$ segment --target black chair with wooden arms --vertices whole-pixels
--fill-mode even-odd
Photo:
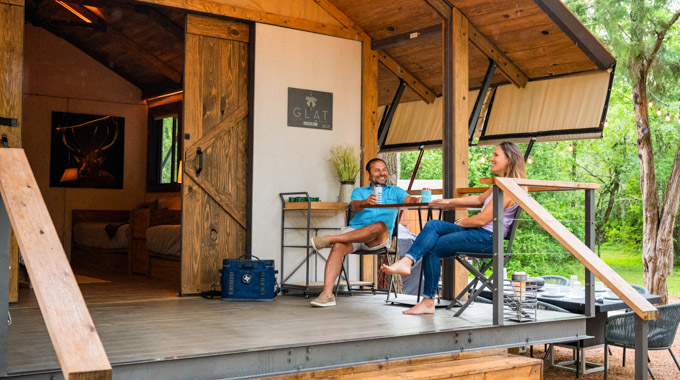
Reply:
[[[469,283],[456,297],[454,301],[446,308],[449,309],[460,306],[460,309],[455,312],[454,317],[460,316],[465,309],[487,288],[493,292],[493,287],[490,278],[484,274],[490,269],[493,264],[493,253],[467,252],[455,252],[453,258],[466,268],[475,277]],[[504,253],[504,263],[507,263],[512,254],[512,247],[517,227],[517,220],[522,210],[519,206],[513,216],[513,221],[505,238],[508,243]],[[479,264],[475,267],[468,259],[476,259]],[[466,302],[463,304],[460,303],[468,292],[470,294]],[[481,287],[477,285],[481,283]]]
[[[377,256],[384,255],[388,257],[391,255],[397,255],[398,230],[399,216],[397,216],[394,227],[390,237],[391,241],[391,244],[389,248],[385,248],[385,247],[374,250],[358,250],[351,253],[351,255],[356,255],[361,257],[368,256]],[[348,255],[343,257],[343,258],[340,272],[336,283],[335,294],[337,296],[341,281],[344,276],[348,294],[352,295],[352,286],[350,283],[345,266],[345,262]],[[373,278],[373,282],[368,284],[361,282],[359,284],[355,284],[359,289],[365,286],[370,286],[369,291],[375,295],[377,291],[378,283],[376,272],[378,268],[374,268]],[[354,216],[352,211],[348,209],[348,222]]]

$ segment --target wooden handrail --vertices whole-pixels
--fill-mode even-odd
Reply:
[[[35,291],[36,297],[65,379],[112,379],[112,369],[74,276],[23,149],[0,149],[0,194],[16,237]],[[6,282],[0,286],[9,286]]]
[[[527,184],[526,180],[508,178],[494,177],[492,182],[501,189],[527,213],[534,219],[552,236],[557,240],[590,271],[605,284],[618,296],[643,320],[658,320],[658,310],[636,291],[617,273],[603,261],[589,248],[519,186],[523,184]],[[556,187],[558,183],[560,188],[579,189],[593,189],[593,184],[555,182]],[[543,183],[548,181],[538,181]]]
[[[531,179],[512,178],[511,180],[519,186],[525,186],[534,187],[557,190],[573,190],[577,189],[582,190],[596,190],[600,188],[600,184],[555,181],[551,181]],[[479,179],[481,184],[485,184],[492,185],[496,183],[495,180],[503,177],[487,177]]]

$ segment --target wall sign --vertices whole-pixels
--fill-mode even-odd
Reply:
[[[332,112],[333,104],[333,93],[293,88],[288,87],[288,126],[320,129],[327,130],[332,130],[332,124],[333,116]]]

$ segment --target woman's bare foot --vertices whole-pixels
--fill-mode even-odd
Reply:
[[[403,314],[411,315],[434,314],[435,310],[434,301],[433,299],[424,298],[420,303],[413,307],[407,310],[403,311]]]
[[[413,261],[407,257],[404,257],[392,265],[388,266],[384,264],[380,267],[381,271],[389,275],[393,275],[395,274],[407,276],[410,275],[412,264],[413,266]]]

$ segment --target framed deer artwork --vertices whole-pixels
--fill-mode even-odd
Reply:
[[[50,187],[96,188],[123,189],[124,160],[124,118],[120,117],[59,112],[52,112],[50,179]]]

